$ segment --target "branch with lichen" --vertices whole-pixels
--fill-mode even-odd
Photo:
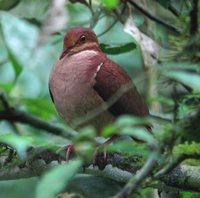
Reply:
[[[94,167],[89,164],[85,164],[82,169],[79,170],[79,173],[83,173],[88,174],[105,177],[121,183],[127,183],[127,185],[134,184],[135,187],[140,184],[141,181],[144,182],[144,177],[146,180],[146,186],[150,187],[165,188],[170,188],[172,187],[180,190],[192,190],[200,193],[200,168],[192,166],[184,165],[178,166],[176,167],[168,173],[163,175],[157,179],[148,174],[157,166],[157,162],[156,158],[151,156],[143,166],[144,162],[143,157],[136,155],[132,156],[128,156],[117,153],[108,153],[106,160],[101,152],[97,157],[96,166]],[[0,170],[0,180],[9,180],[34,177],[41,175],[48,170],[58,165],[62,162],[62,158],[57,154],[49,150],[45,150],[40,148],[32,148],[28,150],[28,159],[25,161],[20,161],[15,154],[11,161],[4,166],[2,165]],[[0,160],[1,164],[7,159],[1,155]],[[150,176],[153,178],[152,181],[148,180]],[[130,188],[133,190],[135,188]]]

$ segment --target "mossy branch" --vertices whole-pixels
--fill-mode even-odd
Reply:
[[[60,156],[49,150],[44,150],[40,148],[34,149],[33,148],[28,151],[29,158],[25,161],[21,161],[15,156],[9,163],[4,166],[2,165],[6,158],[2,155],[0,158],[1,165],[0,174],[0,180],[11,180],[15,179],[28,178],[32,177],[39,176],[49,169],[58,165],[63,162]],[[127,157],[119,153],[108,153],[107,159],[103,159],[103,154],[99,154],[97,157],[97,166],[93,167],[92,165],[86,164],[84,166],[80,171],[80,173],[90,174],[98,176],[106,177],[121,183],[126,183],[132,178],[137,175],[138,170],[143,167],[141,170],[146,168],[144,168],[143,164],[144,160],[141,156],[131,156]],[[192,190],[200,193],[200,168],[186,165],[182,165],[175,168],[170,172],[168,174],[164,175],[157,180],[158,181],[163,183],[169,187],[174,187],[178,189],[185,190]],[[146,164],[152,163],[153,161],[149,159]],[[151,186],[151,182],[147,185]],[[152,187],[155,186],[152,182]],[[153,162],[155,162],[154,158]]]

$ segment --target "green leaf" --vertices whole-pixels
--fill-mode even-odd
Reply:
[[[193,192],[182,192],[181,196],[182,195],[181,197],[184,198],[198,198],[199,197],[199,193]]]
[[[0,10],[9,10],[17,5],[20,1],[21,0],[0,0]]]
[[[123,115],[125,116],[120,116],[117,120],[116,125],[119,127],[131,125],[144,125],[149,124],[147,119],[145,118],[136,117],[127,115]]]
[[[121,130],[125,127],[132,126],[137,126],[135,127],[142,126],[150,124],[149,123],[147,119],[143,118],[142,118],[126,115],[122,116],[120,116],[116,121],[115,123],[108,125],[103,129],[102,134],[104,137],[108,137],[113,135],[115,134],[119,134]]]
[[[47,0],[21,0],[19,4],[10,11],[13,15],[18,16],[21,18],[29,19],[30,20],[37,23],[39,22],[39,24],[44,20],[47,15],[48,8],[50,7],[51,3],[51,1]],[[5,0],[7,1],[9,0]]]
[[[11,51],[8,47],[7,49],[8,53],[8,57],[13,66],[15,71],[16,77],[20,74],[22,70],[22,66],[15,55],[13,54],[12,49]]]
[[[95,136],[96,136],[95,132],[95,128],[91,126],[88,126],[84,127],[80,129],[78,134],[74,137],[74,141],[76,142],[87,141],[92,140],[90,141],[94,140]]]
[[[19,156],[23,159],[26,157],[26,150],[29,145],[30,147],[30,142],[31,142],[29,138],[17,135],[10,133],[6,134],[0,135],[0,142],[6,143],[7,144],[14,148],[17,152]]]
[[[43,176],[38,184],[36,191],[36,197],[39,198],[51,198],[55,197],[55,195],[59,193],[67,186],[69,182],[77,172],[81,166],[82,164],[81,160],[79,159],[71,161],[70,162],[63,165],[60,165],[55,167],[49,171],[44,175]]]
[[[185,155],[196,156],[194,155],[199,156],[200,154],[200,144],[195,142],[192,142],[191,144],[187,142],[183,143],[185,144],[180,144],[175,147],[174,146],[173,153],[174,155],[179,156]]]
[[[120,116],[116,121],[115,123],[104,128],[102,135],[106,137],[109,136],[111,136],[115,134],[126,135],[132,136],[146,142],[152,143],[154,140],[153,136],[148,132],[146,128],[145,128],[141,126],[149,125],[148,119],[136,117],[132,116],[124,115],[125,116]]]
[[[0,88],[4,90],[4,91],[8,93],[13,89],[14,85],[15,84],[10,83],[6,83],[4,84],[0,83]]]
[[[170,72],[166,72],[163,74],[169,78],[184,84],[196,90],[200,91],[200,75],[192,73],[181,71],[168,71]]]
[[[161,104],[172,106],[174,106],[174,101],[170,98],[165,97],[161,96],[158,96],[154,97],[150,97],[148,100],[148,102],[152,103],[155,102],[159,102]]]
[[[125,127],[121,129],[120,134],[124,135],[128,135],[143,141],[147,142],[151,144],[154,142],[154,138],[153,138],[152,134],[150,134],[147,130],[147,129],[139,127]]]
[[[123,44],[125,45],[120,45],[112,47],[109,46],[111,45],[105,44],[100,44],[100,48],[103,49],[101,50],[107,54],[114,55],[115,55],[128,52],[136,48],[136,44],[132,42],[131,43]]]
[[[102,0],[103,5],[104,5],[109,9],[113,9],[117,7],[119,3],[119,0]]]
[[[7,49],[8,55],[8,57],[14,68],[16,73],[16,79],[22,70],[22,67],[26,67],[30,66],[32,57],[33,57],[33,50],[35,47],[37,42],[38,34],[38,29],[34,26],[31,25],[27,22],[14,16],[4,12],[1,12],[0,17],[0,28],[3,39],[4,42]]]
[[[111,125],[107,125],[107,126],[103,128],[102,135],[102,136],[107,137],[109,137],[117,133],[118,127],[114,125],[116,124],[109,124]]]
[[[137,155],[148,156],[149,154],[149,149],[147,145],[145,144],[138,144],[138,143],[133,141],[129,139],[130,140],[122,140],[118,141],[113,144],[108,145],[108,146],[107,150],[109,151],[123,153],[121,152],[126,153],[128,153],[133,156],[133,155]]]
[[[49,119],[52,117],[53,114],[54,116],[56,111],[55,108],[52,102],[50,101],[44,100],[46,99],[32,98],[23,98],[20,100],[22,103],[22,104],[26,105],[26,106],[28,110],[29,111],[34,114],[39,116],[40,117],[41,117],[48,120]]]

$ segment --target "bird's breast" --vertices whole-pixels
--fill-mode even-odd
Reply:
[[[66,56],[55,64],[53,68],[52,74],[50,80],[50,87],[53,97],[55,105],[57,109],[60,114],[69,124],[73,123],[78,118],[83,119],[84,124],[84,117],[89,114],[101,105],[104,101],[97,93],[93,88],[95,81],[95,77],[97,73],[100,69],[103,64],[103,59],[99,58],[97,51],[90,50],[86,50],[68,57]],[[99,120],[114,120],[111,114],[107,112],[103,112],[96,118],[89,120],[92,122],[86,122],[94,124],[98,129],[98,125],[103,125],[97,121],[103,122]]]

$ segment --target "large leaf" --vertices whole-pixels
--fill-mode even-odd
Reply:
[[[55,108],[52,102],[50,101],[44,100],[46,99],[32,98],[22,98],[21,101],[25,106],[26,104],[26,108],[29,109],[27,110],[34,114],[45,119],[49,119],[48,120],[53,116],[51,115],[55,115]]]
[[[116,121],[116,122],[110,125],[106,126],[103,130],[102,135],[106,137],[112,136],[112,135],[120,133],[123,128],[131,126],[131,127],[134,126],[143,126],[148,125],[150,124],[146,118],[142,118],[128,115],[122,115],[124,116],[120,116]]]
[[[81,160],[75,160],[66,164],[57,166],[55,167],[51,170],[46,173],[42,178],[38,184],[36,192],[36,197],[39,198],[53,198],[57,194],[63,190],[72,178],[77,172],[79,168],[80,168],[82,163]]]
[[[14,67],[16,73],[16,77],[21,73],[23,65],[25,68],[31,64],[31,59],[33,55],[33,50],[36,45],[37,40],[38,36],[38,29],[34,26],[31,25],[27,22],[23,20],[4,12],[3,11],[0,15],[0,28],[4,42],[8,52],[8,57],[10,61]]]
[[[107,136],[105,137],[111,136],[115,134],[125,135],[132,136],[136,138],[150,143],[154,142],[154,138],[153,138],[152,134],[149,133],[146,128],[140,126],[150,125],[147,119],[143,118],[136,117],[132,116],[124,115],[125,116],[120,116],[116,121],[115,123],[104,128],[103,133],[102,131],[103,136]]]
[[[135,49],[136,48],[136,44],[132,42],[130,43],[128,43],[123,45],[113,46],[113,47],[107,44],[100,44],[100,47],[106,54],[115,55],[128,52]]]
[[[20,2],[15,8],[10,11],[11,13],[22,18],[29,19],[35,22],[42,22],[46,16],[47,14],[48,9],[51,4],[51,1],[47,0],[20,0]],[[7,1],[9,0],[5,0]]]
[[[193,73],[186,72],[182,71],[168,71],[163,74],[169,78],[184,84],[196,90],[200,91],[200,75]]]
[[[149,133],[145,128],[137,127],[125,127],[121,129],[120,134],[124,135],[128,135],[135,138],[151,144],[154,144],[152,143],[156,141],[154,139],[152,135],[152,134]]]

